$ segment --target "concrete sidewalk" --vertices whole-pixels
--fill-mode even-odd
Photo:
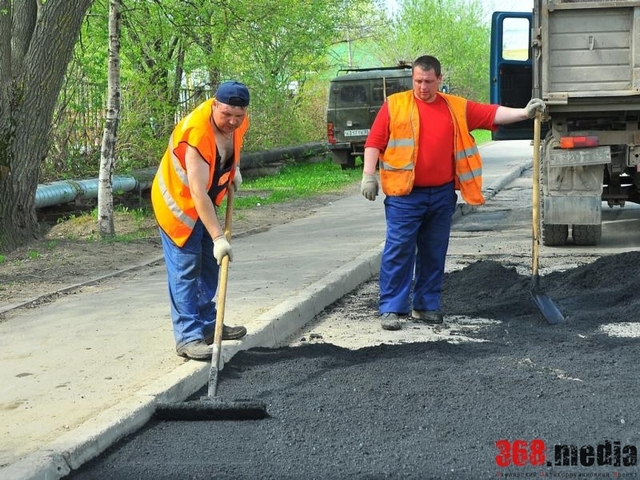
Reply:
[[[123,436],[143,426],[153,413],[156,401],[181,401],[208,383],[209,363],[186,361],[175,355],[170,319],[164,265],[160,262],[90,285],[34,309],[18,309],[5,313],[6,320],[0,324],[0,357],[3,367],[0,372],[0,479],[58,479],[89,460]],[[370,203],[357,194],[320,208],[312,215],[255,235],[233,239],[234,260],[230,265],[225,323],[246,325],[249,334],[240,341],[223,343],[223,355],[226,362],[238,351],[258,346],[271,347],[282,343],[327,306],[377,274],[384,237],[385,224],[382,197]],[[494,142],[480,148],[484,158],[484,181],[488,199],[531,166],[531,142]],[[473,210],[460,206],[457,215]]]

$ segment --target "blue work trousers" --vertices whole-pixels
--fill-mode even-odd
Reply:
[[[380,295],[379,310],[381,314],[391,312],[407,315],[411,309],[437,311],[441,306],[441,293],[453,214],[456,207],[457,197],[453,181],[441,187],[416,187],[406,196],[388,196],[384,199],[386,222],[386,240],[381,262],[380,279]]]
[[[183,247],[178,247],[164,232],[160,230],[167,273],[173,329],[177,349],[193,340],[202,340],[213,333],[216,316],[216,305],[213,300],[218,286],[219,267],[213,255],[213,240],[200,220],[198,220],[189,238]]]

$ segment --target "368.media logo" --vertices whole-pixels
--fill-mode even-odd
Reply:
[[[638,465],[638,455],[637,448],[633,445],[624,445],[619,441],[606,440],[596,446],[588,445],[554,444],[550,449],[542,439],[535,439],[528,441],[520,439],[512,440],[502,439],[495,442],[498,452],[495,458],[496,466],[504,468],[513,466],[520,467],[528,466],[539,467],[587,467],[600,466],[623,467],[634,467]]]

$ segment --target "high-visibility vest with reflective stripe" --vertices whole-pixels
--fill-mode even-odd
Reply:
[[[405,195],[411,192],[415,178],[415,165],[418,149],[417,143],[419,138],[420,126],[418,109],[411,90],[390,95],[387,99],[390,122],[390,136],[385,150],[380,156],[379,171],[382,189],[385,194],[391,196],[398,196]]]
[[[381,186],[384,193],[391,196],[405,195],[411,192],[415,177],[414,172],[418,149],[420,126],[418,110],[412,90],[391,95],[387,99],[390,118],[390,138],[386,149],[380,156],[380,172]],[[452,115],[454,127],[455,186],[467,203],[474,205],[484,204],[482,192],[482,161],[475,142],[468,129],[466,118],[466,110],[467,100],[461,97],[438,93],[445,101]]]
[[[217,207],[221,204],[235,175],[235,166],[239,164],[240,152],[243,143],[244,135],[248,128],[248,117],[233,133],[234,148],[232,168],[218,179],[218,187],[212,189],[216,164],[216,155],[217,151],[214,131],[211,122],[213,99],[209,99],[198,106],[177,124],[169,140],[168,146],[160,163],[152,185],[151,198],[156,219],[160,227],[179,248],[185,244],[195,226],[198,216],[189,186],[185,162],[187,146],[195,147],[209,166],[209,174],[207,182],[207,191],[216,191],[216,196],[212,200]]]

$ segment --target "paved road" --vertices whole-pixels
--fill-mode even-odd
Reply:
[[[530,170],[523,169],[521,176],[500,186],[485,207],[457,218],[452,237],[445,290],[446,324],[437,328],[407,322],[399,333],[381,331],[376,318],[377,285],[370,280],[320,313],[305,328],[289,337],[279,349],[254,349],[237,354],[225,369],[219,392],[227,398],[256,398],[268,403],[270,419],[245,422],[153,422],[71,475],[71,479],[132,478],[262,478],[287,479],[396,478],[476,480],[494,478],[640,478],[636,454],[640,443],[639,384],[637,370],[640,342],[636,294],[640,280],[633,270],[639,260],[640,213],[639,208],[606,211],[601,247],[541,248],[542,284],[568,317],[563,326],[547,326],[528,297],[531,249]]]

